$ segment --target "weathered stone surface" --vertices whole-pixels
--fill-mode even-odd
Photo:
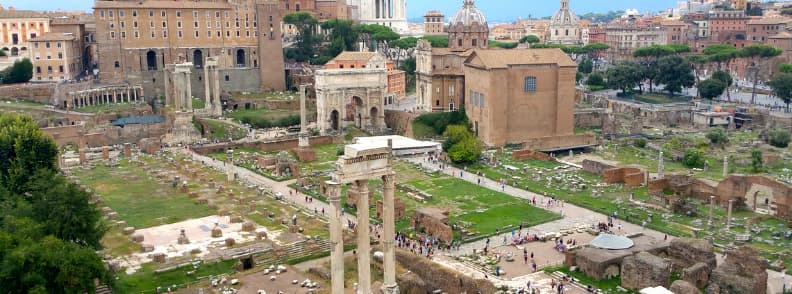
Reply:
[[[681,279],[693,285],[697,288],[701,289],[705,288],[708,283],[711,270],[707,264],[699,262],[691,266],[684,269],[681,274]]]
[[[211,232],[211,236],[214,238],[217,238],[222,237],[223,233],[222,234],[222,230],[219,226],[215,226],[212,230]]]
[[[153,245],[148,244],[144,244],[140,246],[142,247],[141,248],[142,252],[146,253],[151,252],[153,252],[155,248]]]
[[[140,243],[144,241],[144,236],[140,234],[135,234],[131,236],[132,241],[138,243]]]
[[[395,252],[395,257],[398,264],[403,265],[407,270],[411,271],[420,282],[412,283],[405,281],[401,274],[399,280],[399,286],[412,285],[402,290],[402,293],[429,293],[437,289],[441,289],[446,293],[496,293],[497,289],[490,281],[483,279],[474,279],[449,268],[438,266],[432,261],[403,250],[397,249]],[[422,286],[426,287],[422,289],[416,289],[412,287]]]
[[[107,214],[107,218],[110,220],[114,220],[118,218],[118,213],[116,212],[111,212]]]
[[[767,291],[767,274],[765,264],[756,251],[750,247],[744,246],[737,249],[728,251],[726,261],[715,269],[710,276],[710,286],[716,284],[721,289],[730,293],[746,293],[765,294]]]
[[[662,258],[651,254],[647,252],[641,252],[631,256],[625,257],[622,263],[621,272],[621,286],[628,289],[642,289],[648,287],[662,286],[669,287],[670,269],[670,264]]]
[[[256,227],[254,223],[250,222],[245,222],[242,226],[242,230],[248,232],[254,231]]]
[[[230,217],[230,222],[233,223],[242,223],[243,221],[241,217],[235,215]]]
[[[164,263],[166,259],[166,255],[163,253],[154,253],[153,255],[152,253],[152,258],[153,262]]]
[[[677,294],[699,294],[700,292],[698,288],[694,285],[686,281],[682,280],[677,280],[672,283],[670,288],[669,290],[674,293]]]
[[[444,209],[428,207],[417,209],[411,219],[411,226],[418,231],[422,228],[429,234],[435,236],[444,241],[449,242],[453,239],[453,232],[448,221],[449,211]]]
[[[226,240],[225,238],[225,245],[227,246],[231,246],[235,245],[235,239],[231,238],[227,238]]]
[[[672,264],[672,271],[681,273],[686,268],[696,263],[701,262],[708,266],[708,269],[714,269],[716,266],[716,258],[713,247],[707,240],[687,238],[677,238],[671,241],[669,252],[669,257]]]
[[[125,227],[123,230],[123,234],[128,235],[130,235],[134,233],[135,232],[135,228],[130,226],[131,227]]]

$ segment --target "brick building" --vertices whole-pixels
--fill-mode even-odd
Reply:
[[[746,29],[747,41],[766,44],[771,36],[774,36],[782,32],[786,32],[788,28],[792,27],[792,19],[788,18],[763,18],[759,19],[752,19],[747,22]]]
[[[424,16],[424,35],[429,36],[442,35],[446,35],[445,26],[445,17],[443,13],[439,11],[434,10],[427,12]]]
[[[80,43],[80,39],[71,33],[59,33],[51,32],[36,37],[30,40],[31,53],[33,66],[33,75],[32,80],[37,81],[57,81],[70,80],[77,76],[82,70],[82,57]]]
[[[618,22],[612,23],[607,26],[606,33],[606,44],[610,47],[607,51],[607,57],[611,62],[624,61],[629,61],[634,59],[632,54],[635,49],[655,45],[666,45],[665,31],[657,26],[647,25],[643,25],[633,20],[624,20]]]
[[[10,58],[10,63],[19,58],[29,58],[30,56],[28,40],[44,34],[50,31],[50,23],[49,18],[45,14],[33,11],[16,10],[14,7],[5,8],[0,5],[0,50],[5,51]]]
[[[120,0],[116,1],[96,0],[94,10],[99,61],[98,66],[100,81],[104,83],[120,83],[141,84],[150,98],[164,95],[164,69],[167,64],[192,62],[195,67],[191,76],[192,94],[197,97],[204,96],[203,73],[201,69],[207,57],[218,57],[220,65],[221,86],[222,92],[239,91],[284,90],[285,79],[281,33],[282,12],[276,0],[189,1],[181,0],[172,1],[158,0]]]
[[[709,21],[710,41],[714,44],[729,44],[739,48],[744,47],[746,42],[746,35],[747,23],[750,18],[746,16],[744,11],[728,10],[721,10],[717,11],[711,11],[709,14]]]

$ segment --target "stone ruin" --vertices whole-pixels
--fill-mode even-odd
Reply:
[[[706,240],[686,238],[677,238],[670,242],[658,241],[646,236],[634,237],[635,244],[632,248],[621,250],[610,250],[591,247],[585,247],[568,251],[565,265],[578,267],[584,274],[597,280],[606,279],[621,275],[621,286],[630,289],[641,289],[646,287],[661,286],[668,288],[669,276],[671,272],[679,273],[681,279],[670,285],[671,289],[674,293],[699,293],[699,289],[706,289],[705,293],[753,293],[762,294],[766,293],[767,276],[765,263],[754,249],[747,247],[741,247],[727,252],[727,260],[717,267],[714,247]]]
[[[352,185],[347,189],[346,193],[347,201],[347,205],[352,207],[357,208],[357,203],[359,203],[359,197],[361,193],[357,187],[353,185]],[[367,191],[368,197],[368,203],[371,203],[373,199],[374,194],[374,190],[369,190]]]
[[[276,176],[283,177],[291,177],[295,178],[299,177],[299,167],[296,162],[292,160],[288,152],[284,151],[280,151],[277,157],[277,161],[274,173]]]
[[[608,184],[620,183],[624,183],[625,188],[639,187],[645,184],[647,177],[647,172],[641,168],[629,166],[627,167],[618,167],[608,163],[587,159],[582,162],[582,170],[598,174],[603,177],[603,181]]]
[[[223,236],[222,230],[219,226],[219,224],[215,224],[215,225],[211,232],[211,237],[214,238],[218,238]]]
[[[397,197],[395,197],[394,202],[394,216],[396,220],[400,220],[406,218],[406,208],[404,203]],[[378,200],[376,204],[376,217],[381,219],[383,212],[383,208],[384,208],[382,200]]]
[[[424,207],[416,210],[410,221],[411,226],[417,231],[424,231],[428,234],[437,237],[446,242],[451,242],[453,239],[453,232],[451,227],[449,224],[449,211],[445,209],[430,207]]]
[[[184,229],[180,229],[180,234],[178,238],[177,243],[181,245],[184,244],[189,244],[190,242],[188,238]]]
[[[521,150],[516,150],[512,152],[512,159],[519,160],[536,160],[549,161],[556,162],[557,160],[549,155],[545,153],[529,149],[525,149]]]
[[[651,254],[647,252],[639,252],[637,254],[625,257],[621,266],[621,286],[628,289],[641,289],[649,287],[661,286],[665,287],[669,287],[670,270],[670,264],[662,258]]]

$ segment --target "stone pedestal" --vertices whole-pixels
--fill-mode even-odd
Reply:
[[[299,147],[294,149],[294,151],[299,161],[304,162],[308,162],[316,160],[316,151],[313,149],[309,147]]]
[[[109,146],[103,146],[102,149],[102,159],[106,161],[110,159],[110,150]]]
[[[83,165],[87,163],[86,155],[86,151],[84,148],[80,148],[78,151],[79,155],[79,162],[82,166]]]
[[[123,152],[125,157],[130,158],[132,155],[132,151],[131,144],[129,143],[124,143],[123,148]]]
[[[173,125],[170,131],[165,136],[162,142],[170,145],[187,144],[192,144],[197,142],[202,138],[198,131],[194,126],[192,122],[193,116],[193,112],[175,112],[173,115]]]

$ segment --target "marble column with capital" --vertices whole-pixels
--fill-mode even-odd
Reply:
[[[370,241],[369,210],[369,180],[359,180],[354,183],[357,187],[358,191],[358,195],[357,218],[358,222],[357,227],[357,250],[358,272],[358,294],[371,294],[370,252]]]
[[[395,174],[391,173],[382,177],[383,183],[383,228],[384,232],[383,243],[383,248],[384,254],[383,265],[384,271],[382,292],[388,294],[394,294],[399,293],[399,289],[396,283],[395,256]]]
[[[329,217],[330,238],[331,248],[331,294],[344,294],[344,255],[343,234],[341,221],[341,212],[342,208],[341,201],[341,188],[339,183],[331,181],[326,182],[326,191],[330,206]]]

